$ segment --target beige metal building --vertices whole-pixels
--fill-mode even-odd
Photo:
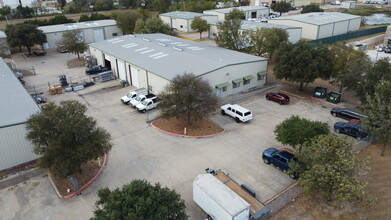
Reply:
[[[359,30],[361,23],[361,16],[352,15],[343,13],[333,12],[313,12],[315,13],[310,13],[288,16],[280,17],[269,20],[268,22],[272,24],[289,25],[289,26],[302,27],[302,38],[313,40],[344,34],[353,31]]]
[[[300,27],[296,27],[284,25],[259,22],[246,21],[245,20],[241,21],[241,26],[240,31],[256,31],[257,29],[266,28],[276,28],[285,30],[288,34],[289,35],[288,40],[289,42],[294,43],[295,43],[301,39],[302,28]],[[212,38],[216,37],[218,34],[218,25],[215,23],[210,23],[211,27],[209,32],[210,36],[208,37]]]
[[[217,96],[222,97],[237,93],[244,92],[257,88],[263,87],[266,81],[267,59],[247,54],[186,40],[172,36],[161,34],[140,34],[138,35],[127,35],[104,41],[93,43],[89,45],[89,52],[96,58],[99,65],[111,67],[115,75],[122,80],[126,80],[129,84],[139,88],[146,87],[149,91],[157,94],[164,90],[165,86],[177,75],[187,72],[203,78],[209,81]]]
[[[38,113],[40,109],[31,96],[30,96],[14,74],[10,69],[3,59],[0,59],[0,68],[1,72],[0,81],[0,89],[1,93],[0,100],[2,104],[0,110],[0,171],[37,159],[38,157],[33,151],[33,146],[26,138],[26,120],[33,114]]]
[[[170,26],[170,28],[180,30],[178,31],[191,32],[195,31],[191,29],[191,25],[194,18],[196,17],[200,17],[208,22],[208,23],[213,22],[217,22],[217,15],[212,15],[200,13],[191,12],[183,11],[174,11],[172,12],[164,13],[159,15],[162,21]]]
[[[245,16],[245,20],[247,20],[253,18],[259,18],[263,16],[268,16],[270,11],[271,10],[267,7],[261,6],[241,6],[243,7],[224,8],[220,9],[216,9],[203,11],[204,14],[215,15],[219,16],[218,17],[218,21],[222,22],[223,21],[225,20],[225,16],[229,13],[234,9],[237,9],[244,12]]]
[[[302,6],[308,5],[312,3],[316,3],[319,4],[331,2],[333,0],[287,0],[287,2],[291,3],[291,5],[297,6],[301,7]],[[273,3],[282,1],[284,0],[251,0],[250,2],[250,6],[268,5],[269,6]]]
[[[89,21],[76,23],[72,23],[56,25],[42,26],[37,28],[44,32],[47,38],[47,43],[43,44],[44,49],[56,49],[58,44],[62,39],[63,33],[70,30],[81,30],[81,38],[85,43],[89,43],[96,42],[108,39],[122,35],[122,31],[119,29],[115,20],[98,20],[96,21]]]

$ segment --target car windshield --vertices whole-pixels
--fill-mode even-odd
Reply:
[[[147,101],[145,100],[141,103],[145,106],[147,105]]]
[[[137,98],[136,96],[136,101],[140,101],[141,99],[142,98],[138,96]]]

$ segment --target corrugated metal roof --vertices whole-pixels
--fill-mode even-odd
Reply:
[[[214,15],[211,15],[200,13],[184,11],[171,11],[173,12],[169,12],[160,14],[160,16],[172,17],[175,18],[186,19],[186,20],[190,19],[194,19],[195,17],[212,16]]]
[[[302,29],[302,27],[296,27],[285,25],[275,24],[264,22],[255,22],[242,20],[240,29],[243,30],[256,30],[259,28],[277,28],[285,30],[288,29]]]
[[[336,12],[314,12],[312,13],[308,13],[296,15],[280,17],[269,20],[269,22],[273,23],[273,20],[293,20],[295,21],[307,23],[315,25],[322,25],[337,22],[353,19],[361,18],[361,16],[359,16],[348,14]]]
[[[7,38],[7,37],[4,31],[0,31],[0,38]]]
[[[177,37],[161,34],[141,34],[137,35],[127,35],[112,39],[89,44],[92,47],[98,49],[107,54],[111,55],[162,77],[166,79],[170,80],[177,75],[186,72],[190,72],[198,76],[226,66],[246,63],[266,61],[268,59],[260,57],[208,45],[192,41],[182,39]]]
[[[26,122],[31,115],[40,111],[39,107],[37,105],[31,96],[30,96],[14,74],[9,68],[2,58],[0,61],[0,93],[1,91],[0,98],[1,107],[0,110],[0,127],[8,126],[14,124]]]
[[[37,28],[41,30],[45,33],[62,32],[69,30],[76,30],[94,28],[117,25],[115,20],[97,20],[95,21],[90,21],[74,23],[69,23],[65,24],[55,25],[43,26]]]
[[[260,6],[242,6],[240,7],[224,8],[218,9],[206,10],[206,12],[208,11],[212,11],[220,13],[226,14],[230,12],[234,9],[237,9],[241,11],[250,11],[266,9],[269,10],[269,8],[268,7]]]

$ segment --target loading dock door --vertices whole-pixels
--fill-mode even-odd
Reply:
[[[122,81],[123,80],[127,81],[126,76],[126,72],[125,65],[123,61],[117,60],[118,71],[119,77]]]
[[[104,66],[110,69],[112,69],[111,66],[111,62],[110,57],[105,54],[104,55]]]
[[[104,34],[103,29],[94,29],[93,32],[94,38],[94,42],[104,41],[102,40],[104,40]]]
[[[132,85],[138,88],[141,86],[139,86],[138,73],[138,69],[132,66],[131,67],[131,75]]]
[[[177,28],[177,23],[176,18],[172,18],[172,28]]]

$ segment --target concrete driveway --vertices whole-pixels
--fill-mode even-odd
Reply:
[[[135,179],[146,179],[152,183],[159,182],[163,185],[176,190],[186,202],[187,212],[191,219],[204,219],[207,215],[192,201],[192,182],[197,175],[204,173],[205,168],[220,169],[228,174],[240,184],[245,184],[255,191],[259,200],[264,202],[294,182],[286,174],[271,166],[264,164],[261,159],[261,152],[268,147],[280,147],[273,133],[275,126],[286,118],[294,114],[314,120],[325,121],[331,125],[339,119],[330,116],[330,105],[311,100],[304,100],[292,97],[292,104],[283,106],[266,100],[263,93],[255,95],[240,102],[239,104],[253,111],[254,119],[248,123],[235,123],[233,118],[217,113],[210,118],[225,128],[226,132],[216,137],[200,139],[182,138],[172,136],[159,132],[146,123],[146,115],[138,112],[120,102],[120,97],[126,94],[132,87],[123,88],[118,86],[118,80],[95,85],[77,92],[73,92],[52,96],[46,95],[49,101],[57,102],[68,99],[77,99],[88,106],[88,114],[96,119],[101,127],[105,127],[112,135],[114,147],[109,154],[107,166],[99,178],[80,196],[65,200],[58,198],[46,177],[38,177],[27,181],[11,188],[0,190],[0,216],[5,219],[87,219],[92,216],[93,206],[97,198],[96,193],[98,189],[105,187],[113,188],[122,186]],[[28,85],[40,84],[40,89],[45,90],[42,82],[56,79],[59,73],[64,73],[76,76],[83,76],[85,68],[81,67],[77,68],[67,69],[64,64],[66,55],[53,52],[49,58],[50,62],[20,57],[14,61],[27,66],[36,65],[37,75],[24,77]],[[159,114],[154,110],[149,115]]]

